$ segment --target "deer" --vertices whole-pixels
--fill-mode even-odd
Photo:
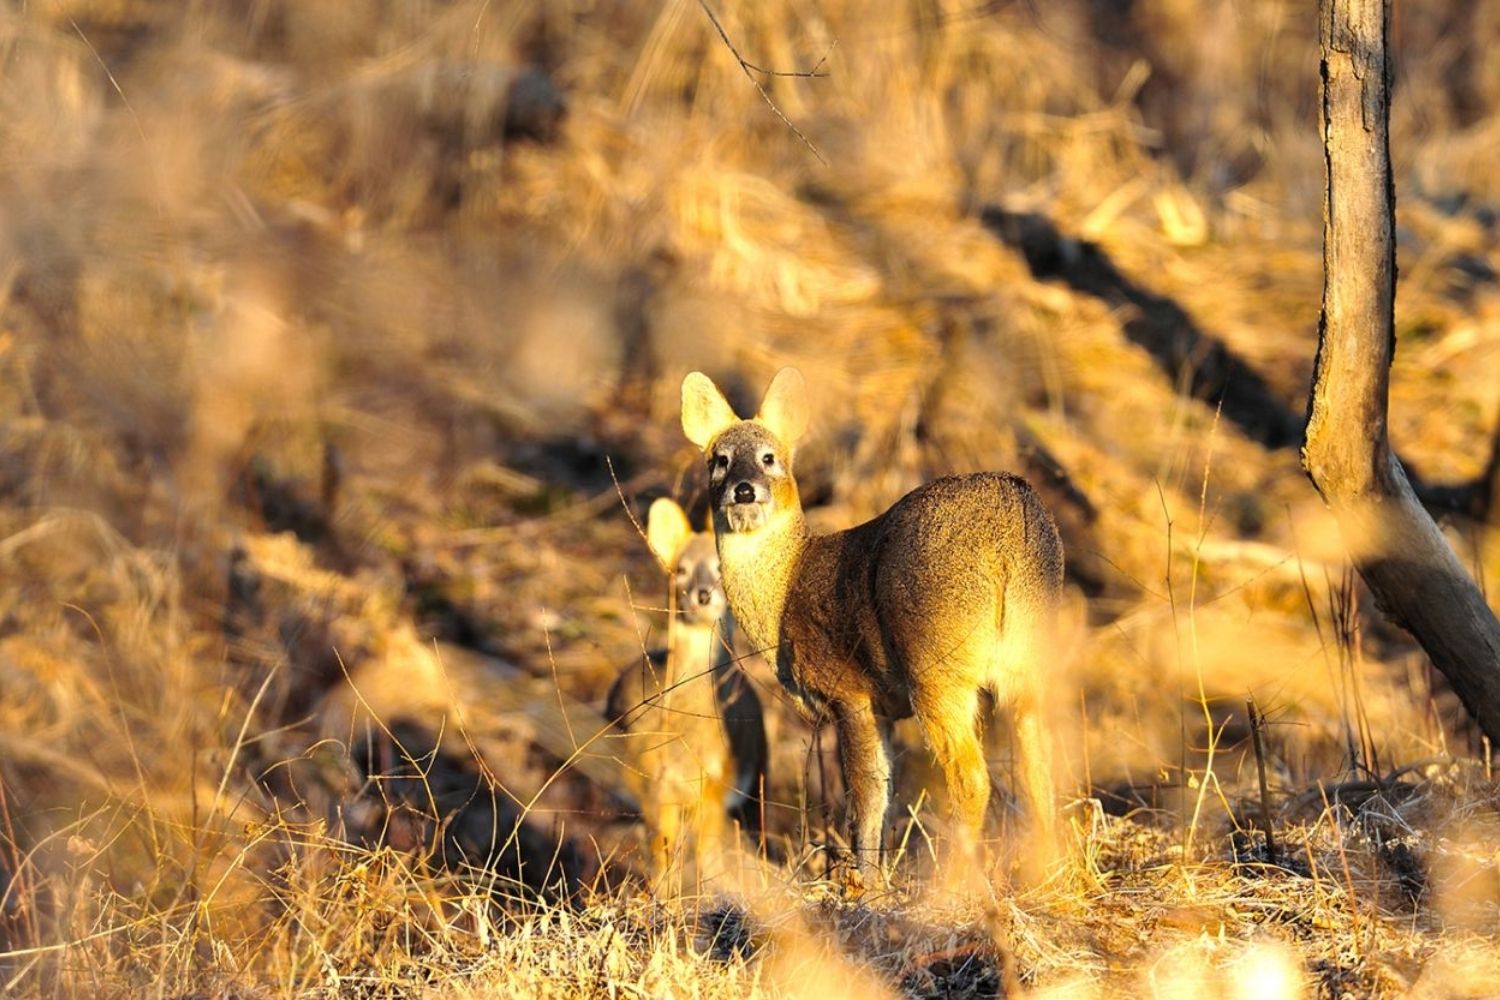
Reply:
[[[625,751],[647,830],[651,871],[658,880],[677,870],[683,838],[689,838],[700,873],[711,852],[725,847],[726,819],[732,819],[764,850],[762,805],[767,773],[768,749],[762,705],[751,683],[732,656],[732,620],[728,619],[714,539],[709,532],[694,532],[683,508],[668,498],[656,499],[648,511],[646,536],[650,549],[671,577],[666,649],[650,651],[621,670],[606,697],[605,714],[625,735]]]
[[[915,715],[927,744],[944,774],[959,852],[974,857],[991,790],[980,730],[982,703],[1008,707],[1022,793],[1042,844],[1051,844],[1054,823],[1051,757],[1043,710],[1044,674],[1063,587],[1064,549],[1053,518],[1033,487],[1018,476],[995,471],[939,478],[912,490],[878,517],[844,531],[810,533],[794,474],[794,455],[810,419],[804,378],[795,368],[782,368],[773,378],[753,419],[740,419],[709,376],[689,373],[682,384],[682,430],[706,461],[714,533],[728,607],[747,639],[774,664],[777,680],[812,722],[833,721],[851,817],[852,882],[885,881],[882,853],[885,816],[891,798],[891,723]]]

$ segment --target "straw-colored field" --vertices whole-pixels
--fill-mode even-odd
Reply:
[[[1479,997],[1500,994],[1500,794],[1478,733],[1418,647],[1371,602],[1297,459],[1322,292],[1316,5],[1298,0],[709,0],[223,0],[16,0],[0,6],[0,996],[864,996]],[[770,719],[769,860],[743,849],[650,892],[627,759],[599,711],[617,669],[662,641],[667,585],[635,523],[655,496],[692,501],[703,467],[678,426],[678,384],[690,369],[709,371],[746,413],[782,364],[798,365],[812,388],[813,425],[796,470],[815,527],[846,528],[944,472],[1008,468],[1034,481],[1057,516],[1069,555],[1069,607],[1052,674],[1066,858],[1041,880],[1020,878],[1008,748],[995,747],[989,870],[953,894],[934,870],[946,833],[943,787],[912,725],[898,726],[893,890],[850,894],[828,873],[846,827],[835,740],[797,718],[762,661],[747,661]],[[1500,431],[1500,2],[1396,0],[1393,130],[1400,265],[1392,440],[1493,604],[1500,573],[1500,501],[1482,503]],[[1258,760],[1245,706],[1266,716]]]

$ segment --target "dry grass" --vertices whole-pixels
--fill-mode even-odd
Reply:
[[[753,74],[818,155],[771,112],[697,4],[430,2],[173,4],[154,0],[49,0],[0,10],[0,992],[21,996],[524,995],[995,995],[1004,985],[1055,996],[1487,996],[1500,976],[1500,791],[1456,702],[1408,639],[1370,606],[1294,455],[1320,296],[1315,26],[1309,4],[1153,0],[989,5],[783,0],[712,7],[749,62],[818,76]],[[772,864],[741,856],[721,880],[655,896],[641,890],[638,835],[598,704],[617,666],[661,640],[660,579],[626,512],[668,492],[690,501],[698,463],[677,430],[677,383],[695,367],[747,398],[783,362],[803,367],[818,405],[799,470],[816,524],[844,527],[941,473],[1003,466],[1042,482],[1061,520],[1079,590],[1058,680],[1071,853],[1041,885],[1011,882],[1007,807],[994,805],[996,904],[939,892],[929,844],[942,833],[941,789],[914,734],[902,729],[898,887],[883,898],[848,899],[824,875],[841,823],[835,750],[782,707],[763,663],[750,667],[773,711]],[[1483,473],[1500,416],[1500,176],[1492,160],[1500,113],[1494,4],[1398,4],[1395,143],[1401,235],[1392,433],[1404,460],[1430,484],[1464,484]],[[1268,714],[1265,756],[1278,855],[1267,852],[1244,705],[1249,696]],[[1494,532],[1455,517],[1449,535],[1489,589],[1500,567]]]

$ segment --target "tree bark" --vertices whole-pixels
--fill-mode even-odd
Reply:
[[[1322,98],[1321,115],[1326,171],[1324,293],[1308,425],[1302,456],[1304,468],[1335,516],[1352,559],[1383,612],[1412,633],[1494,745],[1500,745],[1500,623],[1417,497],[1390,446],[1387,427],[1389,369],[1395,348],[1393,312],[1395,288],[1394,199],[1388,140],[1390,79],[1388,43],[1390,0],[1320,0]]]

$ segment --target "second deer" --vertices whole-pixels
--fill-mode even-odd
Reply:
[[[623,669],[607,696],[605,714],[627,732],[627,755],[642,803],[654,878],[677,869],[681,844],[691,842],[700,872],[712,853],[726,846],[726,818],[732,818],[763,847],[762,803],[767,770],[768,750],[761,703],[749,680],[731,657],[724,593],[712,534],[693,531],[681,507],[665,498],[654,501],[647,518],[647,540],[654,554],[671,575],[671,601],[666,650],[652,651]]]

